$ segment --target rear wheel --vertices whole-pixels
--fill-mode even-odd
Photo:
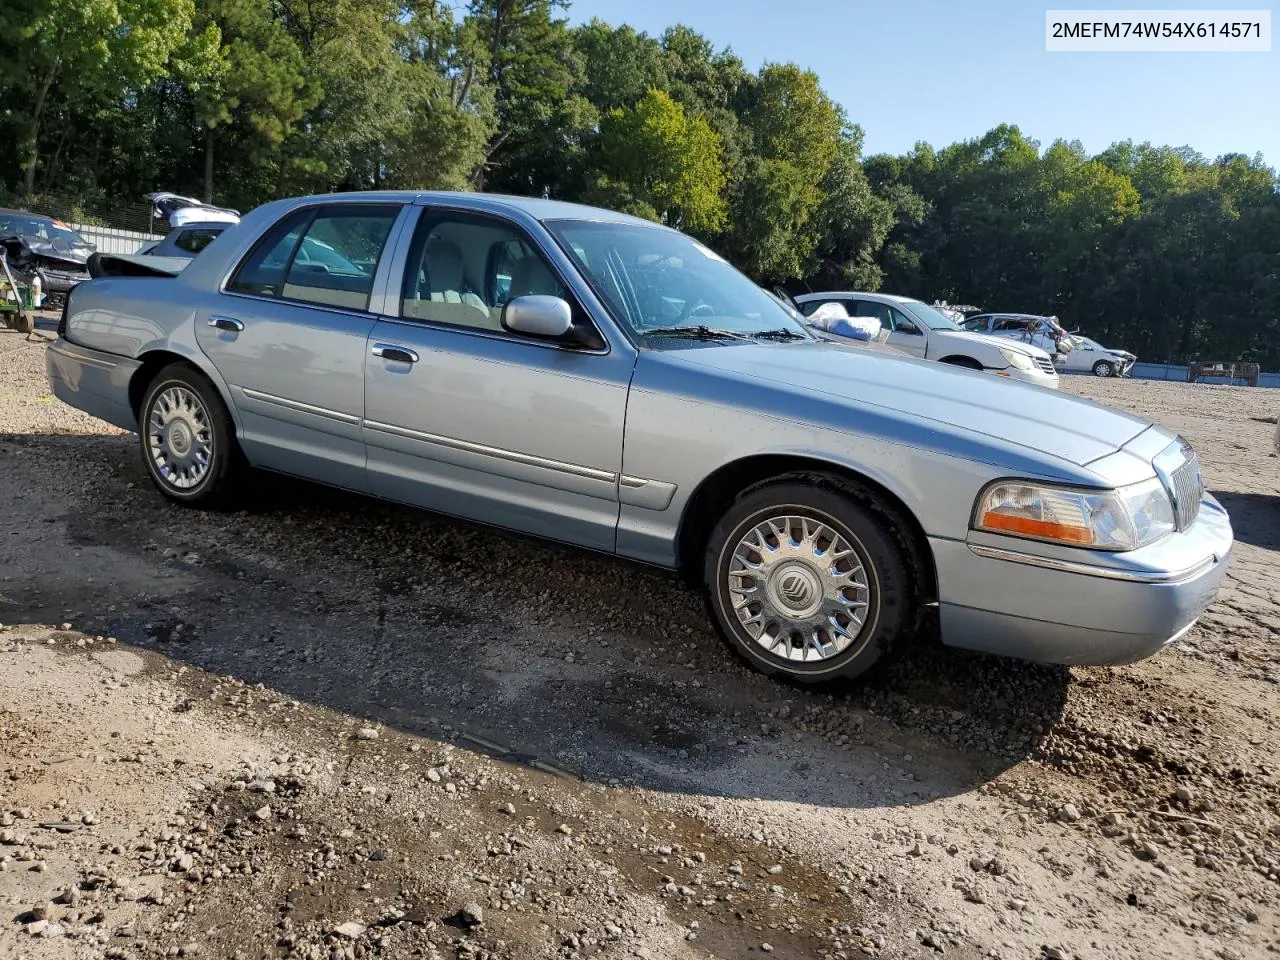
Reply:
[[[162,369],[147,388],[140,410],[139,431],[142,456],[153,482],[170,499],[188,505],[212,506],[229,499],[231,478],[240,461],[231,418],[217,391],[205,376],[186,363],[174,363]]]
[[[791,477],[746,490],[730,507],[711,533],[705,557],[704,579],[709,608],[729,646],[759,671],[805,682],[857,677],[901,650],[912,630],[917,585],[910,571],[909,551],[877,505],[828,477],[814,483]]]
[[[1114,376],[1115,370],[1114,366],[1111,362],[1104,360],[1099,360],[1094,365],[1092,369],[1095,376],[1102,377],[1110,377]]]

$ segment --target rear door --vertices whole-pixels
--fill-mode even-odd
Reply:
[[[365,455],[360,425],[364,412],[364,347],[376,319],[370,309],[372,295],[384,273],[383,252],[403,205],[359,201],[305,206],[292,211],[265,232],[232,273],[211,308],[197,315],[197,340],[227,383],[242,424],[241,443],[247,457],[256,465],[353,489],[366,490]]]

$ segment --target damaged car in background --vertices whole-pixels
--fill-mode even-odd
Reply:
[[[15,279],[31,287],[36,307],[48,305],[51,300],[60,300],[79,283],[91,277],[86,263],[97,248],[61,221],[42,215],[21,211],[0,209],[0,241]]]

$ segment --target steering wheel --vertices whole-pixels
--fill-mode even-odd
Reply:
[[[686,311],[684,318],[687,319],[699,316],[715,316],[715,309],[712,305],[705,302],[701,302]]]

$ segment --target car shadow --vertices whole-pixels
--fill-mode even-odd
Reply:
[[[1237,541],[1272,550],[1280,550],[1280,494],[1241,493],[1212,491],[1215,496],[1226,510],[1231,520],[1234,537]]]
[[[0,501],[0,514],[15,533],[3,547],[30,570],[1,584],[0,621],[37,624],[71,621],[80,631],[100,634],[357,718],[600,783],[632,784],[654,790],[860,809],[917,802],[969,792],[1035,753],[1064,710],[1070,671],[947,650],[925,634],[901,662],[866,682],[810,688],[771,680],[747,668],[720,642],[696,594],[665,573],[291,479],[256,475],[244,510],[212,514],[171,505],[151,486],[136,455],[136,437],[0,435],[0,458],[13,468],[14,490],[38,485],[38,462],[66,464],[61,487]]]

